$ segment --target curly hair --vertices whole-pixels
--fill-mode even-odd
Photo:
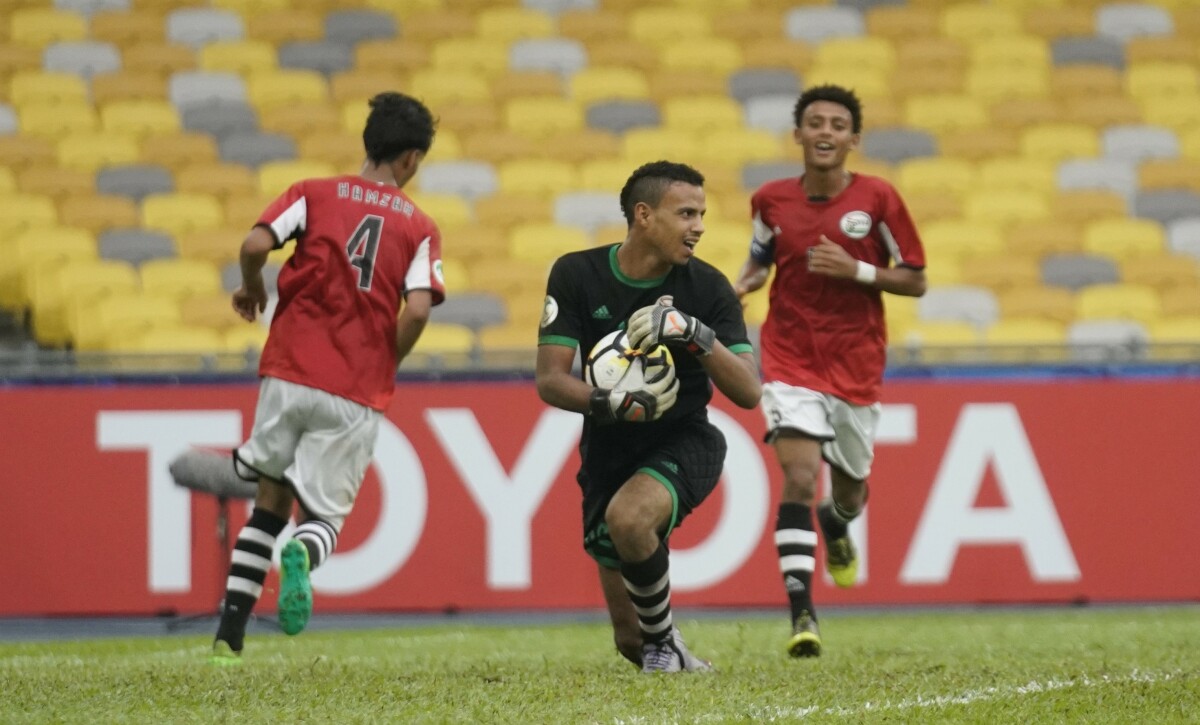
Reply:
[[[840,86],[830,84],[817,86],[805,90],[800,96],[794,108],[793,119],[797,129],[801,126],[803,115],[807,107],[816,101],[826,101],[844,106],[850,113],[852,121],[852,131],[857,134],[861,132],[862,122],[862,109],[860,101],[853,91]]]
[[[435,132],[436,122],[428,108],[415,98],[396,92],[384,92],[376,95],[369,100],[370,111],[363,132],[363,140],[366,153],[371,162],[378,164],[393,161],[404,152],[414,149],[427,152],[431,146]]]
[[[620,205],[627,222],[632,225],[634,207],[639,203],[645,203],[652,207],[657,207],[671,183],[684,183],[699,187],[703,187],[704,177],[700,172],[688,165],[662,160],[645,164],[635,170],[626,182],[620,193]]]

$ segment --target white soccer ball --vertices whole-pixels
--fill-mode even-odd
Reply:
[[[584,363],[583,368],[585,382],[600,388],[625,391],[632,391],[644,388],[647,381],[660,380],[674,363],[668,347],[659,344],[646,352],[632,348],[625,330],[616,330],[604,336],[592,349]]]

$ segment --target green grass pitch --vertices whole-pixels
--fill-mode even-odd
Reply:
[[[294,638],[251,631],[241,667],[214,667],[206,661],[211,634],[0,644],[0,723],[200,723],[223,722],[272,723],[747,723],[751,722],[1174,723],[1200,723],[1200,607],[1177,606],[888,613],[829,612],[821,623],[826,654],[817,660],[791,660],[782,652],[787,632],[782,616],[719,617],[681,612],[676,618],[693,650],[718,666],[715,674],[643,676],[614,652],[606,623],[505,626],[486,624],[420,626],[403,629],[307,632]]]

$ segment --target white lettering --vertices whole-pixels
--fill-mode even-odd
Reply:
[[[970,544],[999,545],[1019,544],[1035,581],[1044,582],[1078,581],[1079,569],[1015,407],[1009,404],[976,404],[963,407],[900,575],[901,582],[913,584],[941,584],[948,580],[958,548]],[[993,469],[1005,506],[1001,508],[973,508],[989,464]]]

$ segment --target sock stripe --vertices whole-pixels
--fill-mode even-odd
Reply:
[[[775,544],[778,546],[797,545],[815,547],[817,543],[817,535],[815,531],[789,528],[787,529],[780,529],[775,532]]]
[[[815,568],[815,558],[812,556],[793,555],[780,557],[780,570],[785,573],[791,571],[801,571],[809,573],[813,572]]]
[[[239,592],[248,595],[256,600],[260,597],[263,589],[263,585],[241,577],[231,576],[227,579],[226,591],[233,592]]]
[[[635,609],[641,619],[651,619],[660,615],[670,607],[670,598],[668,595],[660,602],[652,606],[647,607],[639,606],[635,603]]]
[[[650,597],[668,585],[669,581],[669,572],[665,572],[658,580],[651,584],[643,586],[640,586],[630,581],[627,577],[623,577],[624,583],[628,591],[633,595],[641,597]]]
[[[266,571],[270,569],[271,564],[271,560],[269,556],[263,556],[256,553],[235,548],[232,553],[231,563],[257,570]]]
[[[273,550],[275,544],[276,536],[256,528],[253,528],[248,524],[240,533],[238,539],[239,544],[245,542],[259,545],[268,549],[268,551]]]

